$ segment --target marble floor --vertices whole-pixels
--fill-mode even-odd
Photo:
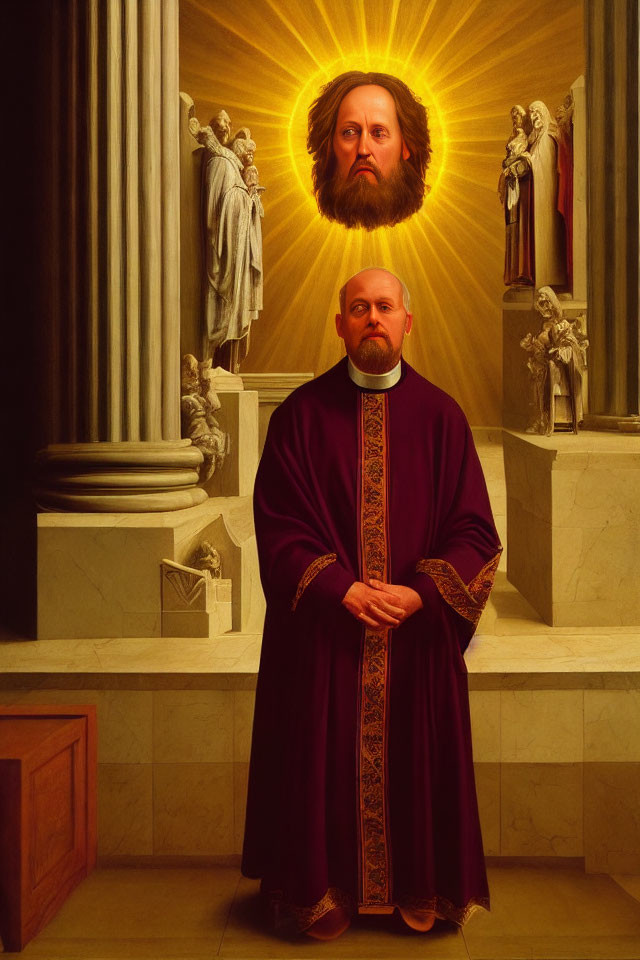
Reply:
[[[493,912],[478,911],[462,930],[443,923],[425,936],[404,931],[389,917],[359,918],[339,940],[325,944],[303,938],[286,940],[265,931],[255,882],[240,877],[237,867],[216,867],[181,869],[97,869],[72,895],[46,929],[19,954],[5,953],[4,957],[45,960],[111,960],[143,957],[158,960],[197,958],[302,958],[310,956],[333,958],[457,958],[461,960],[552,960],[638,960],[640,956],[640,877],[585,874],[579,866],[502,865],[489,867]]]

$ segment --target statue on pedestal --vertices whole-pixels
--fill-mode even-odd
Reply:
[[[565,318],[558,298],[550,287],[545,286],[536,291],[535,308],[542,318],[541,331],[535,336],[530,332],[523,338],[520,345],[530,354],[527,364],[531,376],[533,414],[527,428],[528,433],[550,434],[556,430],[572,430],[575,434],[583,419],[582,382],[586,366],[587,337],[580,328],[580,318],[573,320]]]
[[[504,279],[505,285],[518,284],[532,285],[534,281],[533,214],[533,203],[531,169],[531,156],[528,150],[528,136],[530,132],[530,125],[527,113],[521,105],[514,105],[511,110],[512,136],[506,145],[507,154],[503,162],[498,187],[499,198],[505,209],[505,258]]]
[[[545,104],[541,101],[534,101],[528,106],[532,129],[529,138],[534,197],[534,231],[535,277],[536,286],[566,284],[566,272],[563,222],[557,208],[558,186],[558,156],[556,124]]]
[[[248,351],[250,327],[262,308],[263,275],[261,219],[264,213],[257,190],[257,171],[253,164],[256,146],[247,128],[242,128],[232,138],[230,117],[222,110],[203,128],[194,116],[190,121],[190,131],[204,147],[202,166],[202,205],[205,279],[204,300],[206,354],[211,356],[215,364],[235,374]],[[251,168],[255,171],[250,176],[254,189],[247,184],[246,179]]]
[[[543,101],[533,101],[526,112],[519,104],[512,107],[511,115],[513,130],[500,178],[498,192],[505,209],[506,236],[504,284],[545,285],[565,285],[567,277],[563,220],[558,210],[558,153],[556,124]]]
[[[187,354],[182,359],[181,384],[182,389],[181,404],[182,436],[191,439],[193,444],[199,448],[203,455],[203,463],[200,468],[200,483],[204,483],[221,467],[229,448],[229,436],[221,430],[215,414],[221,405],[211,383],[211,378],[216,372],[212,370],[210,359],[200,364],[193,355]]]

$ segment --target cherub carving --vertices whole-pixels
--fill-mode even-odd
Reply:
[[[203,541],[195,550],[190,561],[190,565],[195,568],[204,572],[208,572],[213,579],[220,579],[222,576],[222,560],[219,552],[209,541]]]
[[[189,438],[201,451],[204,459],[200,471],[200,483],[206,482],[222,465],[229,447],[229,436],[222,431],[214,414],[221,407],[220,402],[211,384],[211,359],[200,364],[193,355],[187,354],[182,359],[181,384],[182,388],[181,407],[182,435]]]

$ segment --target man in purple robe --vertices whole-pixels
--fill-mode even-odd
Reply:
[[[436,916],[462,924],[476,906],[489,907],[488,892],[474,783],[466,669],[463,655],[488,597],[501,550],[492,517],[484,479],[466,419],[455,401],[412,369],[401,357],[402,342],[412,323],[406,288],[392,273],[374,267],[354,275],[341,291],[337,330],[348,356],[321,376],[299,388],[273,413],[255,486],[255,523],[267,610],[257,691],[242,869],[246,876],[262,879],[262,891],[276,915],[321,940],[339,935],[357,913],[399,913],[410,927],[428,931]]]

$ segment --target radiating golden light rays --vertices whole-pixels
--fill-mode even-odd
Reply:
[[[406,55],[407,62],[413,63],[415,52],[419,45],[422,41],[428,24],[437,1],[438,0],[430,0],[426,8],[419,28],[416,33],[412,44]]]
[[[454,42],[457,35],[464,27],[484,0],[474,0],[474,2],[465,3],[464,7],[451,30],[442,40],[440,44],[433,49],[428,56],[419,75],[423,75],[430,70],[441,53],[447,48],[455,49],[456,44]]]
[[[500,423],[504,221],[496,193],[500,165],[510,130],[509,113],[512,103],[543,99],[552,110],[584,69],[581,0],[346,0],[193,0],[181,0],[181,88],[195,99],[197,117],[204,123],[222,106],[229,111],[234,127],[249,126],[257,143],[256,160],[264,187],[264,311],[252,327],[251,349],[243,370],[274,372],[323,372],[342,354],[334,323],[340,285],[361,267],[378,263],[399,274],[411,289],[415,328],[406,343],[405,356],[417,369],[457,398],[474,424]],[[429,111],[434,156],[426,178],[431,188],[421,211],[405,223],[371,232],[349,230],[320,218],[310,188],[311,161],[306,152],[307,110],[323,83],[349,69],[377,70],[398,75],[422,98]]]

